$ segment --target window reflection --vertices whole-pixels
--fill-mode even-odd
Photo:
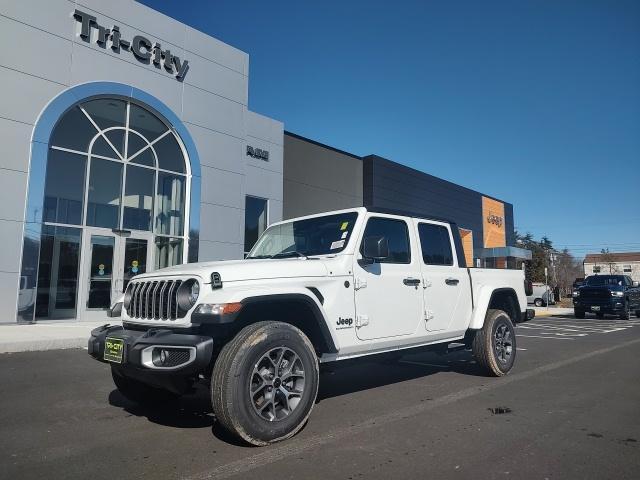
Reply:
[[[247,195],[245,205],[245,235],[244,250],[246,254],[253,248],[259,237],[265,230],[267,226],[267,200],[248,196]]]
[[[43,220],[47,222],[77,225],[82,224],[82,216],[84,193],[84,185],[86,158],[80,155],[57,150],[50,150],[46,174]]]
[[[120,202],[120,196],[122,173],[122,163],[93,158],[91,161],[86,225],[108,228],[117,228]]]
[[[36,308],[35,318],[72,318],[76,316],[77,289],[81,238],[81,228],[61,227],[43,225],[40,239],[41,243],[38,277]]]
[[[153,204],[154,178],[155,174],[153,170],[127,165],[125,192],[123,202],[123,228],[149,231],[151,227]]]
[[[182,263],[183,240],[180,238],[157,237],[155,242],[156,244],[156,269],[164,268]]]
[[[158,172],[158,179],[156,212],[156,233],[168,235],[182,235],[184,218],[184,201],[185,179],[183,177],[162,172]]]

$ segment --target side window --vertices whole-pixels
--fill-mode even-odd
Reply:
[[[423,259],[424,263],[428,265],[453,265],[453,256],[448,228],[439,225],[420,223],[418,229]]]
[[[389,257],[381,261],[381,263],[397,263],[406,264],[410,263],[410,245],[408,227],[405,221],[378,217],[368,219],[363,238],[371,236],[383,236],[387,239],[389,247]],[[360,250],[362,253],[362,244]]]

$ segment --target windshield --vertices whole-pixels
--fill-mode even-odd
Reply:
[[[608,275],[598,275],[596,276],[591,276],[586,278],[585,284],[589,286],[609,286],[624,285],[624,276]]]
[[[289,222],[269,227],[261,236],[247,258],[267,258],[293,256],[305,256],[335,254],[343,250],[348,242],[357,218],[357,212],[346,212],[348,213],[330,215]]]

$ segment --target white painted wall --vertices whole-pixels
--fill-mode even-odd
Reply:
[[[194,139],[200,157],[202,174],[200,260],[242,258],[244,238],[244,199],[247,194],[269,199],[270,221],[280,220],[282,216],[282,164],[283,124],[247,110],[249,58],[247,54],[132,0],[32,0],[28,1],[0,0],[0,81],[3,97],[0,107],[0,143],[4,147],[0,160],[0,236],[4,244],[0,252],[0,323],[14,322],[20,266],[20,256],[28,180],[30,139],[37,117],[52,98],[69,87],[90,81],[116,81],[140,88],[164,102],[185,124]],[[80,24],[72,16],[76,8],[96,16],[99,24],[109,28],[118,24],[123,38],[130,40],[137,34],[144,35],[189,63],[190,67],[183,83],[167,72],[139,62],[131,52],[116,53],[80,38]],[[269,162],[246,157],[246,144],[269,151]]]

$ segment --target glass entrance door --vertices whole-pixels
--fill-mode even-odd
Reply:
[[[116,299],[122,294],[133,277],[146,272],[152,261],[151,255],[153,250],[151,247],[152,235],[138,232],[115,233],[105,229],[86,229],[83,244],[83,273],[82,298],[80,304],[83,309],[82,319],[91,320],[99,320],[106,319],[107,311]]]

